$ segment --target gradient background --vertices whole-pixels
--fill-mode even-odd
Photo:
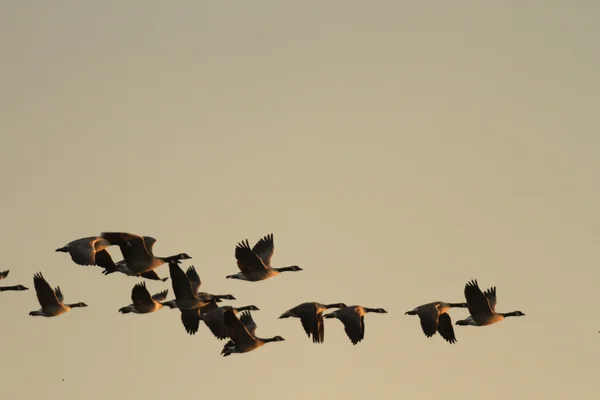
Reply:
[[[482,2],[322,1],[177,1],[4,1],[0,12],[1,73],[0,142],[3,269],[12,270],[4,285],[25,284],[33,290],[0,294],[3,399],[108,399],[134,396],[145,399],[365,399],[465,399],[596,399],[600,320],[583,307],[598,305],[599,173],[599,2],[527,1]],[[283,335],[287,340],[244,355],[218,356],[223,345],[203,325],[196,337],[185,334],[178,312],[165,309],[151,315],[120,315],[117,308],[130,303],[130,289],[139,280],[115,274],[105,278],[98,267],[80,267],[55,249],[72,240],[107,230],[122,230],[157,237],[156,255],[189,252],[200,273],[205,291],[237,295],[237,305],[255,304],[259,336]],[[521,310],[528,315],[483,328],[457,327],[457,345],[423,336],[417,317],[403,315],[417,305],[436,300],[460,302],[465,282],[476,277],[483,288],[498,285],[498,312]],[[281,312],[304,301],[336,302],[386,308],[390,314],[366,316],[366,340],[354,348],[347,338],[339,321],[327,321],[325,344],[312,345],[297,320],[276,320]],[[305,269],[256,284],[223,279],[236,271],[234,244],[247,237],[252,244],[268,232],[275,232],[274,266],[299,265]],[[53,286],[61,285],[67,302],[86,301],[90,306],[53,319],[28,317],[28,311],[38,309],[31,276],[40,269]],[[169,283],[147,282],[153,293],[171,287]],[[453,322],[468,315],[467,310],[454,310]],[[167,266],[156,271],[168,276]]]

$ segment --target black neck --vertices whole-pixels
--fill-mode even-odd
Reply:
[[[448,303],[449,307],[468,308],[466,307],[468,307],[467,303]]]
[[[5,287],[0,287],[0,291],[16,291],[20,290],[20,287],[18,286],[3,286]]]
[[[504,317],[520,316],[519,315],[519,313],[515,311],[511,312],[505,313],[498,313],[500,314]]]
[[[341,303],[334,303],[330,304],[326,304],[325,307],[326,308],[328,309],[333,308],[345,308],[346,306],[345,304]]]
[[[295,266],[287,266],[289,267],[273,268],[274,269],[280,272],[293,271],[295,270]]]
[[[270,338],[262,339],[264,343],[273,342],[277,340],[275,337]]]

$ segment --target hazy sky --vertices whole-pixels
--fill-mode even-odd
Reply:
[[[582,307],[598,305],[600,217],[599,51],[599,2],[530,1],[526,2],[278,1],[4,1],[0,4],[0,132],[2,269],[12,270],[2,285],[26,284],[31,291],[0,293],[2,390],[5,399],[223,399],[465,399],[595,399],[597,390],[600,319]],[[155,236],[158,256],[189,252],[199,272],[206,292],[235,294],[237,305],[256,304],[257,335],[287,338],[247,354],[220,357],[222,345],[203,325],[196,337],[185,334],[178,311],[166,309],[147,315],[121,315],[116,310],[130,303],[131,287],[140,280],[116,274],[104,277],[98,267],[77,267],[66,254],[53,252],[68,241],[110,229]],[[475,277],[483,288],[497,285],[499,312],[521,310],[527,315],[487,327],[455,327],[458,343],[451,346],[440,337],[424,338],[418,319],[403,312],[430,301],[462,302],[464,284]],[[282,312],[304,301],[337,302],[387,308],[389,315],[367,315],[365,341],[353,347],[338,320],[326,320],[325,344],[315,345],[306,336],[298,320],[277,320]],[[300,265],[305,270],[257,283],[226,280],[225,275],[237,272],[233,247],[247,237],[252,244],[269,232],[275,233],[274,266]],[[39,269],[53,286],[61,285],[67,302],[85,301],[89,306],[56,318],[32,318],[27,313],[38,308],[31,275]],[[152,293],[171,287],[171,283],[147,282]],[[454,322],[469,315],[461,308],[450,313]],[[156,271],[168,276],[167,266]]]

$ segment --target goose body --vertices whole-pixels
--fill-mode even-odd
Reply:
[[[95,265],[107,269],[114,269],[115,265],[110,255],[106,249],[111,246],[110,242],[103,238],[98,236],[92,236],[75,240],[68,243],[64,246],[55,250],[57,252],[61,252],[68,253],[73,261],[77,264],[83,266],[90,266]]]
[[[324,343],[324,329],[323,312],[328,309],[333,308],[343,308],[347,307],[344,303],[326,304],[315,302],[306,302],[288,310],[278,318],[281,319],[293,317],[294,318],[299,318],[304,329],[309,338],[312,336],[313,343]]]
[[[492,287],[482,292],[478,285],[477,280],[468,281],[465,287],[464,292],[470,316],[463,320],[456,321],[456,325],[467,326],[487,326],[502,321],[505,317],[520,316],[526,315],[520,311],[515,311],[507,313],[498,313],[495,311],[496,301],[496,286]]]
[[[59,286],[52,290],[52,288],[39,271],[38,273],[34,274],[34,285],[38,301],[41,307],[38,311],[30,311],[29,315],[34,316],[55,317],[63,314],[69,311],[73,308],[80,307],[88,307],[85,303],[81,302],[72,304],[64,304],[64,297]]]
[[[129,313],[144,314],[154,312],[160,309],[164,306],[162,302],[166,299],[168,293],[168,289],[151,296],[144,281],[135,285],[132,290],[131,296],[132,304],[119,309],[119,312],[125,314]]]
[[[302,271],[302,267],[294,266],[279,268],[275,268],[271,266],[271,260],[274,253],[274,247],[273,234],[269,234],[258,241],[252,249],[250,247],[247,239],[237,244],[235,251],[235,255],[240,272],[225,277],[229,279],[235,279],[255,282],[267,279],[276,276],[282,272],[291,271]]]
[[[364,317],[366,313],[388,313],[384,308],[369,308],[358,305],[354,305],[340,309],[328,314],[324,314],[324,318],[337,318],[342,322],[346,333],[351,342],[355,345],[362,341],[364,337],[365,326],[364,321]]]
[[[22,291],[29,290],[28,288],[22,285],[15,285],[11,286],[0,286],[0,292],[5,291]],[[0,280],[1,280],[5,279],[8,275],[10,271],[11,270],[8,270],[0,272]]]
[[[249,311],[244,311],[239,320],[231,307],[226,307],[223,318],[227,333],[227,335],[230,339],[224,346],[221,354],[226,357],[234,353],[245,353],[256,349],[267,343],[281,341],[285,340],[282,336],[277,336],[270,338],[260,338],[255,335],[256,329],[256,325]]]
[[[100,236],[112,245],[118,245],[122,253],[124,260],[116,264],[114,270],[106,270],[104,274],[109,274],[117,271],[132,276],[141,276],[141,274],[147,273],[157,268],[165,263],[187,259],[191,259],[191,257],[185,253],[180,253],[176,255],[167,257],[158,257],[153,254],[152,247],[156,240],[150,237],[144,237],[130,233],[120,232],[103,232]],[[148,246],[145,240],[149,240]]]
[[[438,301],[419,306],[410,311],[406,312],[407,315],[418,315],[419,317],[422,329],[426,337],[432,337],[437,331],[448,343],[452,344],[456,342],[456,339],[451,319],[447,311],[454,307],[464,308],[468,307],[466,303],[449,303]]]

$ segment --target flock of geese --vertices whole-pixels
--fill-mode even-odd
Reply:
[[[100,266],[103,274],[119,273],[131,276],[165,282],[169,277],[160,278],[155,269],[167,263],[175,299],[167,300],[168,288],[151,296],[144,281],[134,285],[131,292],[132,303],[119,309],[120,313],[146,314],[154,312],[166,306],[171,309],[179,309],[183,326],[188,334],[195,335],[202,320],[217,339],[227,340],[221,352],[224,357],[234,353],[246,353],[270,342],[284,341],[282,336],[263,338],[256,336],[257,326],[250,312],[260,309],[254,305],[237,307],[218,305],[224,300],[237,300],[232,294],[217,295],[199,291],[201,280],[194,266],[189,266],[185,272],[180,266],[181,261],[191,259],[187,253],[181,253],[167,257],[154,256],[153,247],[156,241],[153,237],[121,232],[104,232],[97,236],[82,238],[70,242],[55,251],[67,253],[76,264],[84,266]],[[476,280],[467,283],[464,289],[465,303],[449,303],[438,301],[418,306],[405,314],[419,316],[424,335],[431,338],[436,332],[449,343],[456,343],[456,337],[448,311],[452,308],[468,308],[470,315],[467,319],[457,321],[455,325],[472,326],[487,326],[500,321],[507,317],[526,315],[520,311],[505,313],[496,312],[496,288],[492,287],[483,292]],[[317,302],[304,302],[282,313],[278,319],[299,318],[304,330],[313,343],[324,343],[324,319],[336,318],[341,322],[350,341],[355,345],[364,339],[365,326],[364,317],[366,313],[387,313],[386,309],[339,303],[325,304]],[[271,267],[271,260],[274,253],[273,234],[268,234],[251,247],[247,239],[237,244],[234,254],[240,271],[225,278],[253,282],[263,281],[288,271],[303,271],[299,266]],[[33,276],[35,290],[41,309],[29,312],[31,316],[56,317],[78,307],[88,307],[84,302],[66,304],[60,287],[52,288],[40,271]],[[118,246],[124,259],[115,263],[107,250],[110,246]],[[23,291],[29,289],[22,285],[0,286],[0,291]],[[0,280],[6,279],[10,271],[0,272]],[[331,313],[323,314],[326,310],[336,308]]]

